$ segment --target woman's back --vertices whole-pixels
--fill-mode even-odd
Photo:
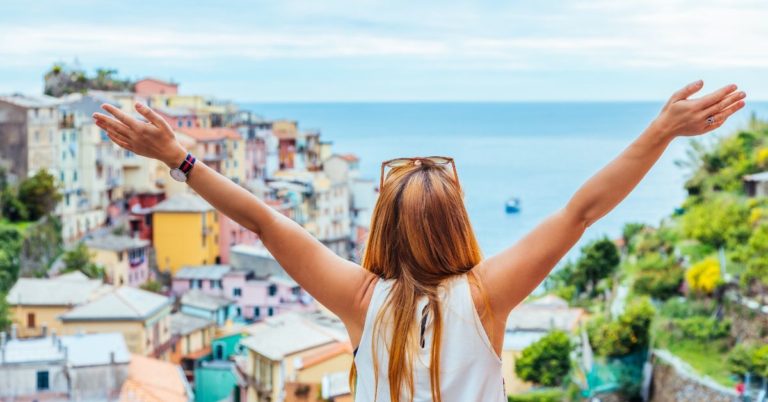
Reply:
[[[501,370],[501,360],[493,350],[474,305],[466,273],[447,280],[440,287],[440,300],[443,319],[440,377],[440,390],[443,402],[496,401],[506,401]],[[391,341],[391,317],[383,317],[377,334],[373,333],[375,319],[385,302],[394,281],[380,279],[375,286],[366,316],[362,337],[355,358],[356,371],[356,401],[390,401],[388,374],[389,355],[387,346]],[[413,367],[414,389],[414,402],[431,401],[430,365],[432,331],[430,325],[425,326],[423,343],[420,338]],[[421,312],[428,301],[424,298],[418,304],[415,328],[421,329]],[[378,374],[378,392],[374,392],[377,385],[374,376],[374,341]],[[402,401],[409,401],[408,396],[403,389]]]

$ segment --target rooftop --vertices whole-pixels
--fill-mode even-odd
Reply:
[[[197,289],[195,289],[184,294],[181,299],[181,304],[206,310],[214,311],[234,303],[234,302],[226,298],[214,296]]]
[[[148,81],[152,81],[171,86],[178,86],[179,84],[174,82],[157,78],[151,77],[146,77],[137,81],[137,82]]]
[[[109,234],[111,235],[90,239],[85,242],[88,247],[94,249],[117,251],[122,251],[146,247],[150,244],[148,240],[139,239],[127,236]]]
[[[339,340],[329,331],[316,325],[309,320],[296,313],[285,313],[278,316],[268,318],[264,321],[247,327],[246,331],[250,336],[241,340],[241,344],[260,355],[274,361],[279,361],[295,353],[335,343]]]
[[[194,116],[195,114],[190,108],[177,107],[157,106],[153,109],[162,114],[171,117],[181,117]]]
[[[548,331],[553,329],[557,329],[565,331],[571,331],[575,329],[579,321],[585,317],[586,313],[583,308],[574,308],[568,307],[567,302],[553,296],[543,298],[536,301],[524,303],[515,308],[508,317],[506,327],[507,331]]]
[[[65,358],[67,363],[75,367],[106,365],[111,363],[126,364],[130,362],[130,356],[123,335],[119,333],[100,333],[98,334],[86,334],[57,337],[52,336],[30,339],[13,339],[6,342],[5,349],[5,361],[0,354],[0,364],[21,363],[64,362]],[[111,360],[114,355],[114,362]]]
[[[8,303],[12,305],[70,306],[82,304],[111,290],[111,286],[103,284],[101,280],[89,279],[81,273],[72,273],[53,278],[19,278],[8,294],[7,299]]]
[[[174,279],[211,279],[218,280],[233,269],[228,265],[201,265],[199,266],[186,266],[181,269],[174,275]]]
[[[743,177],[744,180],[751,181],[768,181],[768,171],[764,171],[766,172],[763,172],[747,175]]]
[[[215,325],[215,322],[199,317],[178,312],[170,315],[170,321],[171,333],[174,335],[179,335],[183,336]]]
[[[171,304],[171,300],[167,297],[151,292],[127,286],[122,286],[92,301],[82,305],[61,316],[61,321],[85,321],[116,320],[123,321],[147,319],[163,308]]]
[[[190,386],[179,366],[166,362],[134,354],[131,360],[128,376],[121,390],[120,401],[165,402],[188,402],[192,397]]]
[[[45,95],[33,96],[15,93],[11,95],[0,96],[0,100],[23,108],[35,108],[52,107],[57,106],[60,102],[58,98],[52,97]]]
[[[199,196],[191,194],[182,193],[174,196],[156,205],[152,210],[154,212],[205,212],[215,210],[209,203]]]

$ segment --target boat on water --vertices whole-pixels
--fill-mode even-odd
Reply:
[[[518,197],[511,197],[506,201],[505,205],[505,209],[506,213],[519,213],[521,209],[520,200]]]

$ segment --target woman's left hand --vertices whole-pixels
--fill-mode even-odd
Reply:
[[[726,86],[712,93],[697,99],[688,99],[694,94],[703,88],[703,81],[699,80],[688,85],[674,94],[665,105],[660,114],[653,124],[662,132],[674,136],[695,136],[709,132],[719,127],[734,113],[744,107],[746,94],[742,91],[737,91],[737,86],[734,84]]]

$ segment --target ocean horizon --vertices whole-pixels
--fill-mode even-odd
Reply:
[[[298,120],[301,129],[319,130],[324,140],[333,142],[334,152],[359,155],[361,176],[377,180],[381,161],[400,156],[444,155],[454,157],[465,194],[466,206],[485,257],[492,255],[513,244],[549,215],[564,206],[580,185],[616,156],[638,136],[659,112],[663,102],[619,102],[320,102],[240,103],[241,107],[265,118]],[[639,185],[619,206],[588,229],[579,244],[570,251],[567,258],[571,258],[585,242],[603,236],[617,238],[626,222],[642,222],[654,225],[673,212],[686,197],[683,185],[688,173],[674,163],[684,157],[692,139],[677,138]],[[746,108],[735,115],[724,126],[707,136],[710,140],[746,125],[752,113],[768,119],[768,102],[748,102]],[[520,197],[522,208],[519,214],[506,214],[504,204],[509,197]]]

